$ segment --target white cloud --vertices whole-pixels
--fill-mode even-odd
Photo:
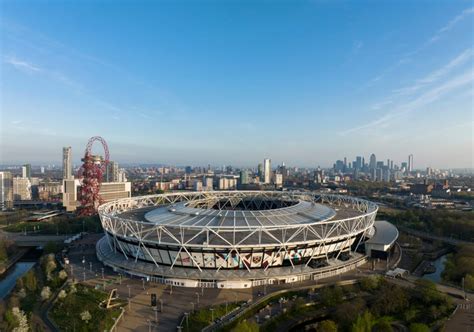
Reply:
[[[448,93],[456,90],[474,82],[474,69],[471,69],[453,78],[452,78],[437,86],[433,87],[429,90],[423,93],[411,101],[403,103],[375,120],[372,120],[362,125],[354,127],[339,133],[339,134],[344,136],[348,134],[366,129],[377,127],[387,126],[391,120],[398,118],[406,114],[418,111],[428,105],[438,100]]]
[[[17,69],[20,70],[28,72],[38,72],[42,71],[42,69],[35,65],[29,62],[22,60],[19,59],[13,56],[10,56],[5,58],[4,62],[11,65]]]
[[[448,74],[453,70],[458,67],[464,64],[468,61],[471,60],[474,54],[474,49],[467,49],[453,59],[447,64],[441,68],[434,71],[425,77],[416,81],[413,85],[399,89],[393,91],[397,94],[405,95],[406,94],[411,94],[437,81]]]
[[[468,16],[474,13],[474,7],[473,7],[465,9],[461,14],[460,14],[455,17],[445,25],[445,26],[438,30],[438,32],[431,38],[429,42],[433,42],[437,40],[441,37],[441,35],[450,30],[459,22]]]

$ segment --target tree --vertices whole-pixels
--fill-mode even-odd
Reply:
[[[64,289],[62,290],[58,293],[58,298],[60,299],[64,299],[67,295],[66,291]]]
[[[411,332],[429,332],[431,331],[429,327],[427,325],[419,323],[412,323],[411,325],[410,323],[409,330]]]
[[[61,270],[58,274],[58,277],[62,280],[66,279],[67,277],[67,272],[65,270]]]
[[[365,277],[360,280],[360,285],[362,290],[370,292],[374,290],[378,287],[379,280],[378,279],[376,276],[367,276],[369,277]]]
[[[370,311],[366,310],[363,315],[359,315],[355,323],[353,323],[351,331],[354,332],[371,332],[373,327],[375,324],[375,319],[373,315],[372,315]]]
[[[80,314],[81,320],[85,321],[87,324],[88,322],[92,317],[90,313],[88,313],[90,312],[86,310],[84,311]]]
[[[244,320],[240,322],[230,331],[235,332],[258,332],[259,330],[259,326],[258,324],[254,322],[250,322],[246,320]]]
[[[29,330],[29,326],[26,314],[21,310],[17,307],[12,308],[12,313],[17,323],[16,327],[11,331],[15,332],[28,332]]]
[[[45,254],[55,253],[59,250],[58,245],[54,242],[50,241],[46,243],[43,250]]]
[[[37,287],[37,279],[35,273],[33,269],[32,269],[28,271],[22,279],[23,279],[23,283],[25,288],[29,291],[32,292],[36,291]]]
[[[375,314],[388,315],[397,313],[402,312],[408,308],[409,304],[408,297],[406,293],[405,289],[390,283],[386,282],[382,282],[376,296],[373,307]]]
[[[41,297],[43,301],[44,301],[48,300],[51,296],[51,292],[50,287],[47,286],[43,287],[43,288],[41,292]]]
[[[338,286],[333,286],[335,287],[326,287],[322,289],[320,294],[321,298],[321,302],[326,306],[328,307],[332,307],[341,302],[342,302],[343,298],[343,293],[342,289]]]
[[[339,326],[343,328],[343,330],[348,330],[351,326],[354,320],[354,317],[362,314],[366,308],[366,304],[363,298],[358,297],[351,301],[345,302],[337,306],[333,318],[338,322]]]
[[[337,324],[334,321],[330,320],[326,320],[322,321],[317,325],[316,330],[318,332],[337,332],[338,330]]]
[[[393,330],[393,329],[388,319],[381,318],[374,326],[373,329],[378,332],[392,332]]]
[[[466,290],[474,290],[474,274],[468,274],[465,276],[464,285]]]

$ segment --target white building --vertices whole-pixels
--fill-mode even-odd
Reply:
[[[195,180],[193,184],[193,190],[196,191],[201,191],[203,190],[203,186],[202,181],[198,180]]]
[[[13,199],[16,200],[31,200],[31,184],[30,179],[26,178],[15,177],[14,179],[13,177]]]
[[[277,173],[275,173],[274,176],[274,183],[276,187],[282,187],[283,185],[283,174]]]
[[[100,189],[99,194],[105,203],[115,200],[123,198],[127,198],[131,197],[131,182],[105,182],[107,183],[102,183]]]
[[[267,184],[271,183],[271,160],[269,159],[264,159],[263,172],[264,183]]]
[[[68,212],[75,211],[79,205],[78,200],[78,189],[80,185],[80,181],[77,179],[66,179],[64,180],[63,181],[63,206]]]

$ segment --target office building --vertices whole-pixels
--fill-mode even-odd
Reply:
[[[119,179],[119,170],[118,163],[114,161],[109,161],[108,165],[107,163],[105,178],[106,182],[120,182]]]
[[[376,163],[377,163],[375,154],[371,154],[369,162],[369,169],[371,169],[371,170],[376,168]]]
[[[278,173],[274,173],[274,181],[273,181],[275,185],[275,187],[280,188],[283,186],[283,178],[282,174]]]
[[[79,204],[78,201],[78,189],[80,185],[80,181],[77,179],[69,178],[71,179],[64,179],[63,182],[63,192],[62,196],[63,206],[66,210],[66,211],[71,212],[76,210]]]
[[[246,170],[241,170],[240,173],[240,184],[243,185],[249,184],[248,171]]]
[[[410,154],[408,157],[408,171],[409,173],[413,172],[413,154]]]
[[[118,199],[127,198],[131,198],[131,182],[106,182],[102,183],[99,191],[99,194],[104,203],[110,202]]]
[[[264,159],[264,165],[263,169],[264,173],[263,175],[264,177],[264,181],[262,181],[266,184],[270,184],[271,182],[271,160],[269,159]]]
[[[9,172],[3,171],[5,172],[0,172],[0,210],[5,210],[13,207],[13,178],[11,172]]]
[[[63,147],[63,158],[62,162],[63,170],[63,178],[64,180],[68,179],[68,180],[73,178],[72,171],[72,148],[70,147]]]
[[[13,180],[13,198],[15,201],[24,200],[31,200],[32,198],[31,187],[31,183],[29,178],[25,177],[26,178],[20,177],[14,177]]]
[[[26,164],[22,166],[22,178],[26,178],[30,179],[31,177],[31,164]]]

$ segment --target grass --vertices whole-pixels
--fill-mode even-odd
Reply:
[[[56,324],[60,331],[75,331],[90,332],[109,330],[114,323],[114,319],[118,317],[121,311],[120,307],[106,309],[100,306],[101,302],[107,299],[108,294],[83,285],[78,284],[74,286],[77,292],[71,292],[71,286],[67,290],[67,294],[66,298],[57,300],[50,312],[50,317]],[[83,311],[88,311],[91,315],[91,319],[87,322],[83,321],[80,316]]]
[[[185,319],[183,325],[183,332],[188,332],[201,331],[205,327],[212,323],[212,315],[215,320],[223,316],[227,313],[231,311],[244,303],[243,301],[239,303],[228,303],[226,313],[226,305],[224,304],[200,309],[189,315],[189,324],[187,325]],[[210,308],[214,309],[212,314]]]
[[[67,234],[76,234],[83,231],[93,233],[103,231],[100,222],[98,215],[94,217],[79,217],[73,218],[57,217],[49,221],[35,222],[26,222],[24,221],[11,224],[3,229],[4,231],[17,233],[26,231],[27,232],[31,232],[35,231],[35,234],[52,235],[58,234],[62,235]]]

